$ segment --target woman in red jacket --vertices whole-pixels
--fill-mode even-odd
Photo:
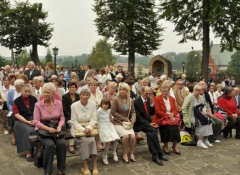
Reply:
[[[177,147],[177,144],[180,140],[180,133],[178,128],[178,124],[180,120],[176,103],[175,99],[169,95],[169,87],[165,86],[161,86],[161,95],[154,97],[155,114],[152,122],[158,124],[161,138],[161,141],[164,143],[163,150],[165,154],[170,155],[170,153],[168,147],[168,142],[173,142],[173,144],[172,148],[175,153],[176,154],[180,155],[180,153]]]
[[[218,99],[218,103],[217,101],[218,106],[219,106],[227,112],[228,118],[228,122],[224,129],[222,131],[225,138],[229,137],[228,136],[228,135],[233,128],[236,127],[236,134],[235,138],[238,139],[240,139],[240,116],[238,116],[238,110],[235,98],[233,96],[233,88],[229,86],[228,86],[224,88],[224,94],[220,97]]]

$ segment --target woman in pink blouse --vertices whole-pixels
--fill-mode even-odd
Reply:
[[[63,114],[63,109],[61,101],[53,99],[53,94],[55,93],[56,89],[55,85],[52,83],[47,83],[43,85],[43,89],[44,99],[39,101],[35,104],[34,114],[34,118],[35,128],[37,132],[40,129],[45,130],[51,133],[57,133],[61,131],[63,126],[65,122],[65,118]],[[65,138],[60,138],[57,142],[50,138],[42,137],[38,134],[38,138],[43,145],[45,145],[45,147],[43,151],[43,159],[44,173],[47,175],[53,174],[53,166],[54,154],[56,148],[58,170],[59,170],[58,174],[64,174],[64,173],[66,169],[66,157]],[[50,120],[54,120],[58,125],[57,129],[52,128],[45,125],[43,123]]]

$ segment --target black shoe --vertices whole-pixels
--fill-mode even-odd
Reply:
[[[163,154],[164,155],[160,155],[159,157],[161,159],[159,160],[168,161],[168,157],[167,156]]]
[[[176,152],[178,151],[175,151],[173,147],[172,148],[174,153],[178,155],[181,155],[180,151]]]
[[[28,162],[33,162],[34,161],[32,157],[30,156],[26,158]]]
[[[163,151],[166,155],[170,155],[170,152],[166,152],[164,149],[164,145],[163,147]]]
[[[154,160],[152,161],[161,166],[163,166],[163,164],[161,160],[159,159]]]

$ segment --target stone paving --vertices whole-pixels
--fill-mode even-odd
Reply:
[[[146,140],[142,141],[141,143],[136,145],[136,149],[135,154],[136,162],[127,164],[122,161],[121,154],[122,149],[118,149],[119,163],[113,163],[111,152],[109,154],[109,165],[104,165],[101,160],[101,151],[99,151],[98,164],[100,174],[105,175],[176,175],[180,174],[189,175],[201,175],[205,174],[222,175],[240,174],[240,140],[232,138],[228,139],[224,139],[222,136],[218,136],[222,143],[215,143],[213,148],[205,149],[192,146],[183,146],[179,144],[179,149],[182,155],[180,156],[171,152],[168,163],[164,161],[164,166],[159,166],[151,161],[151,157],[147,147]],[[2,129],[0,129],[0,175],[43,175],[43,168],[36,168],[32,163],[26,162],[25,153],[17,154],[16,151],[16,147],[11,145],[11,135],[4,135]],[[67,168],[66,175],[76,175],[81,174],[80,170],[83,165],[83,163],[78,155],[73,156],[67,153]],[[56,159],[54,161],[54,175],[57,174]],[[89,159],[90,171],[92,168],[91,159]],[[118,148],[121,148],[120,144]]]

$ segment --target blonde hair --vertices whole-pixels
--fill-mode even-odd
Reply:
[[[118,90],[118,96],[121,94],[119,92],[121,87],[126,90],[127,90],[127,94],[129,97],[130,93],[130,88],[128,84],[123,82],[121,83],[119,83]]]
[[[46,82],[43,86],[43,91],[45,88],[49,88],[53,93],[53,95],[56,91],[56,86],[51,82],[47,83]]]
[[[115,82],[109,82],[108,86],[112,86],[117,87],[117,83]]]

